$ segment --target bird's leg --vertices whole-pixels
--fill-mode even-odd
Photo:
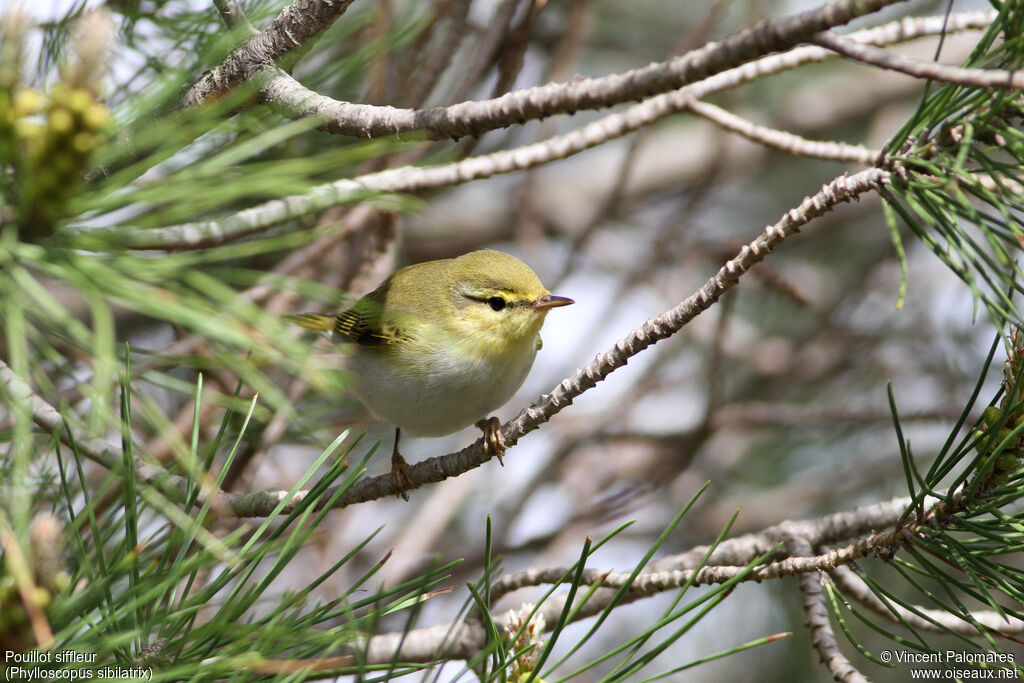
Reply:
[[[392,456],[392,468],[391,473],[399,496],[407,502],[409,499],[406,490],[414,485],[411,475],[409,466],[399,451],[399,446],[400,428],[396,428],[395,435],[394,446]]]
[[[485,453],[491,454],[497,457],[499,464],[503,466],[503,455],[507,447],[500,430],[501,422],[497,417],[493,416],[479,421],[474,425],[483,431],[483,444]]]

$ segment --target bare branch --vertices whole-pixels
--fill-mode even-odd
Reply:
[[[779,222],[766,228],[760,236],[744,247],[694,294],[673,309],[648,321],[584,368],[578,371],[502,427],[502,436],[507,444],[514,445],[521,437],[537,428],[634,356],[655,343],[673,335],[737,284],[741,276],[770,253],[772,249],[817,217],[872,190],[881,188],[888,181],[889,173],[872,167],[851,176],[841,176],[785,214]],[[409,490],[457,476],[486,462],[491,456],[484,450],[482,438],[458,452],[426,459],[411,466]],[[0,379],[16,399],[30,405],[35,421],[51,432],[59,432],[64,423],[59,413],[39,397],[1,361]],[[238,516],[267,516],[288,495],[287,491],[257,491],[244,494],[216,493],[223,508]],[[359,480],[335,502],[336,508],[398,494],[394,476],[385,474]],[[172,476],[157,467],[138,460],[136,470],[141,480],[159,485],[170,495],[183,495],[188,488],[186,479]],[[104,441],[83,435],[75,435],[80,448],[93,460],[111,469],[118,466],[120,449]],[[309,494],[301,490],[286,504],[289,511]],[[77,428],[67,424],[73,435]]]
[[[739,255],[725,264],[700,290],[673,309],[648,321],[605,353],[599,354],[591,364],[580,370],[503,427],[502,435],[507,443],[512,444],[570,404],[578,396],[598,383],[616,369],[625,365],[631,357],[657,342],[674,334],[696,316],[708,308],[737,283],[740,277],[779,244],[813,219],[829,211],[838,204],[850,201],[871,190],[881,188],[888,181],[888,172],[873,168],[848,176],[843,176],[826,185],[815,195],[807,198],[797,207],[791,210],[775,225],[768,226],[760,236],[740,251]]]
[[[813,646],[836,680],[842,683],[868,683],[868,679],[855,668],[842,652],[830,622],[827,598],[822,583],[830,579],[822,572],[804,574],[800,576],[800,586],[804,601],[803,605],[808,627],[811,633]],[[806,539],[794,538],[787,543],[795,554],[812,554],[812,548]]]
[[[582,583],[588,585],[598,584],[604,589],[620,589],[629,585],[629,599],[633,600],[689,585],[695,586],[721,584],[738,579],[743,582],[757,582],[789,576],[815,574],[848,564],[859,558],[877,555],[889,556],[910,542],[900,527],[864,536],[856,535],[845,538],[857,538],[852,543],[825,551],[818,555],[787,554],[779,559],[750,569],[749,565],[765,554],[784,552],[777,547],[787,542],[793,530],[808,531],[814,539],[828,536],[829,526],[826,518],[822,520],[808,520],[788,522],[736,539],[728,553],[734,553],[739,546],[749,552],[733,564],[721,564],[721,559],[704,561],[709,549],[701,547],[658,561],[632,580],[631,573],[589,569],[583,572]],[[532,569],[502,577],[491,588],[492,603],[511,592],[527,586],[563,583],[573,572],[564,566],[542,569]],[[855,511],[845,514],[855,517],[866,515],[873,517],[880,511],[889,512],[894,501],[881,504],[879,510]],[[862,518],[857,520],[854,528],[867,528]],[[900,498],[903,505],[900,509],[901,514],[909,501]],[[776,538],[780,529],[787,538]],[[685,566],[694,562],[694,558],[698,558],[694,567]],[[888,526],[898,523],[898,519],[893,519]]]
[[[183,106],[196,106],[211,96],[231,89],[249,80],[264,67],[274,63],[280,58],[304,44],[325,30],[344,13],[353,0],[297,0],[283,9],[267,28],[252,35],[225,58],[222,63],[204,75],[183,97]],[[233,13],[221,8],[221,12],[230,27]]]
[[[334,133],[362,137],[388,136],[424,130],[436,138],[459,138],[554,115],[607,107],[674,90],[771,53],[790,49],[818,33],[904,0],[840,0],[816,9],[785,17],[764,21],[755,26],[671,60],[599,78],[580,78],[567,83],[554,83],[511,92],[491,100],[461,102],[452,106],[422,110],[403,109],[339,102],[305,89],[281,70],[270,68],[271,61],[260,61],[257,68],[250,68],[247,77],[258,76],[261,98],[284,110],[284,114],[292,118],[313,117],[324,121],[321,129]],[[199,102],[186,98],[186,105]]]
[[[285,220],[353,201],[376,192],[416,192],[528,169],[568,157],[643,128],[667,116],[687,110],[694,101],[769,75],[835,56],[829,50],[816,47],[803,47],[781,55],[773,55],[722,73],[677,91],[653,97],[622,112],[609,115],[564,135],[555,136],[534,144],[433,167],[404,167],[337,181],[314,188],[306,193],[267,202],[220,219],[182,224],[146,230],[125,226],[104,230],[67,228],[62,233],[69,236],[85,234],[104,240],[109,239],[120,248],[174,250],[195,249],[236,240],[265,230]],[[942,16],[915,20],[906,19],[850,35],[857,40],[881,44],[929,35],[943,30]],[[996,14],[991,11],[952,14],[946,27],[948,31],[976,29],[990,24]],[[283,71],[281,77],[304,92],[303,97],[321,97],[305,89]]]
[[[231,29],[236,29],[241,28],[250,34],[256,33],[256,29],[250,23],[241,7],[236,0],[213,0],[226,26]]]
[[[899,55],[877,48],[864,45],[829,31],[812,38],[813,42],[851,59],[882,68],[896,71],[919,78],[980,88],[999,88],[1024,89],[1024,72],[993,69],[964,68],[919,60]]]
[[[687,107],[690,111],[718,125],[726,130],[739,134],[753,141],[794,155],[836,161],[852,162],[863,165],[873,165],[881,153],[881,150],[873,150],[860,145],[852,145],[840,142],[820,141],[809,140],[791,133],[755,124],[726,110],[709,103],[692,100]]]

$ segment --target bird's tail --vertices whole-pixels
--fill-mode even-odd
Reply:
[[[322,332],[329,332],[334,328],[335,316],[329,316],[312,313],[304,313],[302,314],[291,314],[282,316],[283,319],[304,328]]]

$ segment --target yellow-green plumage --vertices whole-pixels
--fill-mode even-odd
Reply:
[[[328,333],[335,342],[353,344],[355,351],[345,366],[358,377],[354,392],[377,418],[391,422],[415,435],[438,436],[454,432],[481,419],[506,402],[521,385],[541,344],[539,333],[548,309],[572,303],[568,298],[551,296],[534,272],[522,261],[503,253],[487,250],[404,267],[350,308],[334,317],[310,313],[286,316],[287,320],[308,329]]]
[[[323,332],[329,331],[333,325],[334,317],[311,313],[304,313],[302,314],[288,314],[281,317],[285,320],[292,323],[307,329]]]

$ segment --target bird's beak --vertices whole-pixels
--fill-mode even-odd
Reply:
[[[570,305],[576,302],[572,299],[556,295],[546,294],[533,301],[532,308],[536,311],[545,311],[553,308]]]

